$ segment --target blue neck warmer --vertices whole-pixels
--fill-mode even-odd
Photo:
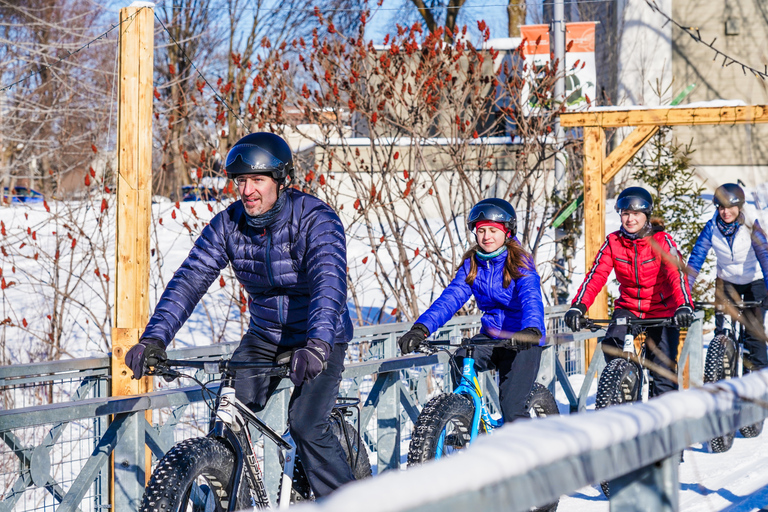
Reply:
[[[246,213],[246,221],[249,226],[258,229],[262,229],[271,224],[280,212],[285,204],[287,195],[285,190],[280,192],[277,200],[271,209],[261,215],[251,216]]]
[[[730,223],[726,223],[721,217],[718,212],[716,216],[716,224],[718,228],[721,233],[726,239],[732,250],[734,237],[740,226],[740,225],[744,223],[744,217],[742,213],[740,213],[736,220]]]
[[[490,260],[501,254],[507,250],[506,246],[502,245],[499,249],[491,253],[486,253],[482,251],[479,247],[476,254],[480,259],[485,260]]]

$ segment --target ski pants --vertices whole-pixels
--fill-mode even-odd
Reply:
[[[745,318],[743,342],[744,348],[744,372],[755,371],[768,367],[768,353],[764,339],[765,333],[764,325],[765,311],[762,307],[756,307],[745,310],[743,314]],[[761,279],[742,285],[732,283],[716,278],[716,303],[721,304],[732,303],[742,301],[761,301],[768,295],[764,281]],[[723,314],[716,314],[715,319],[716,334],[722,333],[725,319]],[[738,333],[733,332],[734,339],[738,338]]]
[[[490,346],[478,346],[474,348],[475,369],[478,373],[493,369],[497,370],[499,377],[499,398],[501,410],[505,423],[511,422],[522,419],[531,419],[526,405],[536,379],[539,369],[542,352],[542,346],[530,346],[521,350],[495,347]],[[456,351],[456,361],[460,370],[457,375],[456,369],[452,367],[452,377],[457,387],[461,381],[461,370],[466,350],[462,348]],[[490,339],[482,334],[478,334],[472,339]]]
[[[355,479],[339,442],[330,427],[329,418],[338,394],[347,344],[337,344],[333,346],[325,369],[317,377],[294,388],[288,407],[288,425],[303,464],[311,487],[316,497],[326,496],[340,486]],[[235,383],[236,397],[256,413],[264,409],[269,398],[275,391],[281,378],[258,376],[258,370],[239,370]],[[233,355],[233,361],[265,362],[273,363],[279,355],[291,349],[269,343],[247,332]]]
[[[645,330],[645,358],[651,365],[650,371],[651,379],[649,390],[649,397],[655,397],[667,392],[677,390],[677,385],[673,380],[662,374],[655,371],[653,367],[658,366],[674,374],[677,372],[677,359],[679,343],[679,328],[671,326],[651,327]],[[603,347],[613,347],[621,351],[624,344],[624,338],[630,326],[612,323],[606,332],[606,336],[602,342]],[[622,318],[639,318],[628,310],[616,308],[611,319]],[[604,350],[605,360],[609,362],[620,356],[611,354]]]

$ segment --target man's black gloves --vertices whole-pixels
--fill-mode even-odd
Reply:
[[[331,346],[327,343],[318,339],[310,339],[305,347],[302,347],[294,351],[291,359],[290,378],[294,385],[298,386],[317,377],[325,368],[327,360],[331,352]]]
[[[572,306],[566,313],[564,317],[564,320],[567,326],[574,332],[579,332],[584,325],[584,320],[587,308],[584,304],[578,303]]]
[[[150,366],[154,366],[159,361],[167,360],[166,352],[163,344],[160,340],[149,338],[142,339],[128,351],[125,357],[125,363],[133,371],[133,378],[138,379],[144,376]]]
[[[685,304],[679,307],[678,307],[674,314],[674,322],[677,326],[685,328],[689,327],[692,323],[694,319],[693,308],[689,305]]]
[[[426,340],[430,333],[426,326],[420,323],[415,323],[409,331],[402,336],[398,341],[401,352],[405,355],[417,349],[422,342]]]

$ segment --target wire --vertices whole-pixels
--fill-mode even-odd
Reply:
[[[313,12],[318,11],[322,13],[333,12],[337,12],[402,11],[403,7],[395,8],[397,7],[387,8],[382,7],[366,8],[333,8],[311,7],[300,8],[286,7],[265,8],[251,7],[241,7],[239,11],[255,11],[278,12],[282,11],[291,12]],[[484,9],[494,7],[508,7],[527,6],[536,7],[543,4],[537,1],[530,2],[525,2],[498,4],[479,5],[475,6],[471,5],[450,6],[448,5],[430,7],[426,6],[422,9],[432,11],[470,9]],[[172,10],[187,10],[191,9],[214,10],[228,10],[228,7],[207,7],[206,8],[173,6]],[[610,3],[615,3],[617,0],[579,0],[579,4]],[[543,5],[552,5],[555,0],[544,0]]]
[[[35,76],[39,75],[46,70],[59,64],[70,57],[78,53],[92,44],[107,36],[107,35],[127,21],[131,20],[146,7],[140,7],[137,11],[127,18],[116,24],[110,26],[108,30],[97,37],[91,40],[72,52],[67,51],[67,54],[51,64],[43,66],[41,69],[26,76],[7,86],[0,88],[0,92],[3,92]]]
[[[714,45],[717,37],[708,43],[703,40],[698,28],[694,27],[685,27],[665,13],[658,7],[655,0],[645,0],[649,7],[667,20],[662,27],[670,23],[686,33],[696,42],[708,47],[715,53],[714,61],[720,57],[724,58],[721,67],[727,67],[735,64],[741,67],[745,77],[748,70],[755,76],[763,80],[768,79],[768,65],[761,71],[730,56],[717,49]]]
[[[236,118],[246,130],[249,130],[248,126],[242,119],[220,95],[198,68],[190,57],[186,53],[184,49],[177,41],[167,28],[155,11],[154,16],[172,41],[178,48],[184,57],[192,66],[199,76],[212,91],[216,97]]]

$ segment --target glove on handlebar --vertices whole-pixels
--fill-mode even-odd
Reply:
[[[580,331],[584,324],[585,315],[587,311],[586,305],[580,303],[576,303],[567,311],[564,317],[564,320],[567,326],[574,332]]]
[[[528,327],[514,334],[511,340],[505,343],[503,347],[510,349],[523,349],[538,346],[542,335],[541,331],[539,329],[532,327]]]
[[[154,366],[159,361],[168,359],[166,353],[163,343],[159,340],[148,338],[143,338],[126,353],[125,360],[126,365],[132,370],[134,379],[139,379],[143,377],[149,369],[150,366]]]
[[[678,307],[674,314],[674,321],[677,326],[686,328],[690,326],[694,320],[694,316],[692,306],[685,304],[679,307]]]
[[[416,350],[419,346],[430,334],[428,329],[422,323],[415,323],[410,330],[403,335],[398,341],[399,348],[404,355]]]
[[[294,351],[291,360],[290,378],[294,385],[298,386],[317,377],[326,368],[326,362],[331,352],[331,346],[327,343],[318,339],[310,339],[305,347],[302,347]]]

